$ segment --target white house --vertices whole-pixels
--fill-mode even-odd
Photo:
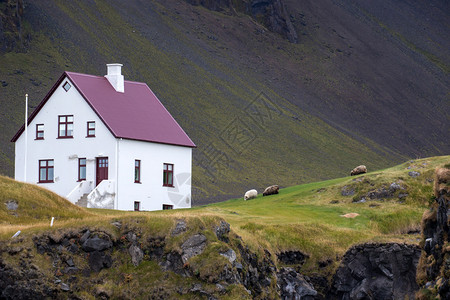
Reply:
[[[15,143],[15,179],[40,185],[82,206],[126,210],[155,210],[191,207],[191,191],[192,149],[196,146],[145,83],[126,81],[121,73],[122,64],[107,64],[107,76],[102,77],[70,72],[64,72],[42,101],[28,119],[28,126],[23,125],[11,141]]]

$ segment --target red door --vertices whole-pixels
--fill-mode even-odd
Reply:
[[[106,157],[99,157],[97,158],[96,171],[96,185],[97,185],[103,180],[107,180],[108,178],[108,158]]]

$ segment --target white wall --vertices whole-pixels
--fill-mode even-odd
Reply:
[[[191,184],[192,148],[177,146],[129,140],[120,140],[118,146],[118,152],[119,162],[118,166],[119,182],[117,189],[119,200],[117,208],[121,210],[134,210],[134,201],[140,201],[140,210],[161,210],[163,204],[173,205],[173,209],[191,207]],[[163,163],[174,164],[174,187],[163,187]],[[141,160],[141,183],[134,183],[135,160]]]
[[[34,183],[47,188],[64,197],[68,195],[78,183],[78,158],[87,158],[87,181],[95,181],[95,173],[96,163],[95,158],[100,156],[109,158],[108,178],[114,181],[116,167],[115,163],[116,145],[115,139],[110,132],[78,92],[71,81],[72,86],[67,93],[62,87],[67,80],[65,78],[35,118],[28,126],[27,182]],[[15,180],[24,181],[24,155],[25,135],[23,132],[15,144]],[[74,128],[73,139],[58,139],[58,115],[74,115]],[[39,169],[38,164],[41,159],[54,159],[54,183],[38,183]],[[96,121],[96,138],[87,138],[87,121]],[[36,124],[44,124],[44,140],[35,140],[36,134]]]

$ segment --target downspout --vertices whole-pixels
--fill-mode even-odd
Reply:
[[[119,143],[122,139],[121,137],[120,139],[116,139],[116,145],[115,158],[116,168],[116,172],[115,179],[116,177],[115,192],[115,201],[114,205],[116,210],[118,209],[119,189]]]

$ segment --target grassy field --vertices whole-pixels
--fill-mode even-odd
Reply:
[[[6,202],[12,199],[18,202],[19,208],[13,212],[7,210],[5,205],[0,206],[0,239],[8,239],[18,230],[22,230],[22,237],[49,229],[51,217],[55,217],[54,228],[78,228],[84,226],[109,229],[112,220],[131,220],[140,224],[144,235],[158,234],[161,236],[169,233],[179,219],[187,220],[192,231],[218,220],[223,219],[231,224],[232,231],[241,237],[244,242],[258,253],[266,249],[273,253],[289,250],[299,250],[309,256],[301,271],[308,275],[317,271],[317,264],[321,262],[331,262],[319,272],[331,274],[337,266],[342,256],[351,245],[370,241],[383,242],[391,241],[410,243],[419,243],[420,236],[410,232],[419,232],[422,215],[432,200],[432,181],[435,168],[450,163],[450,155],[406,162],[395,167],[366,174],[307,184],[282,189],[278,195],[264,197],[260,194],[257,198],[245,201],[241,198],[220,203],[181,210],[150,212],[129,212],[95,209],[84,209],[72,205],[66,200],[35,186],[16,182],[6,177],[0,177],[0,202]],[[402,187],[389,196],[378,199],[370,200],[369,193],[374,191],[387,190],[394,182]],[[354,195],[342,196],[342,190],[354,190]],[[359,215],[351,219],[342,216],[354,212]],[[421,174],[416,177],[408,175],[412,170]],[[366,197],[367,202],[358,202],[362,197]],[[408,194],[404,198],[401,194]]]

